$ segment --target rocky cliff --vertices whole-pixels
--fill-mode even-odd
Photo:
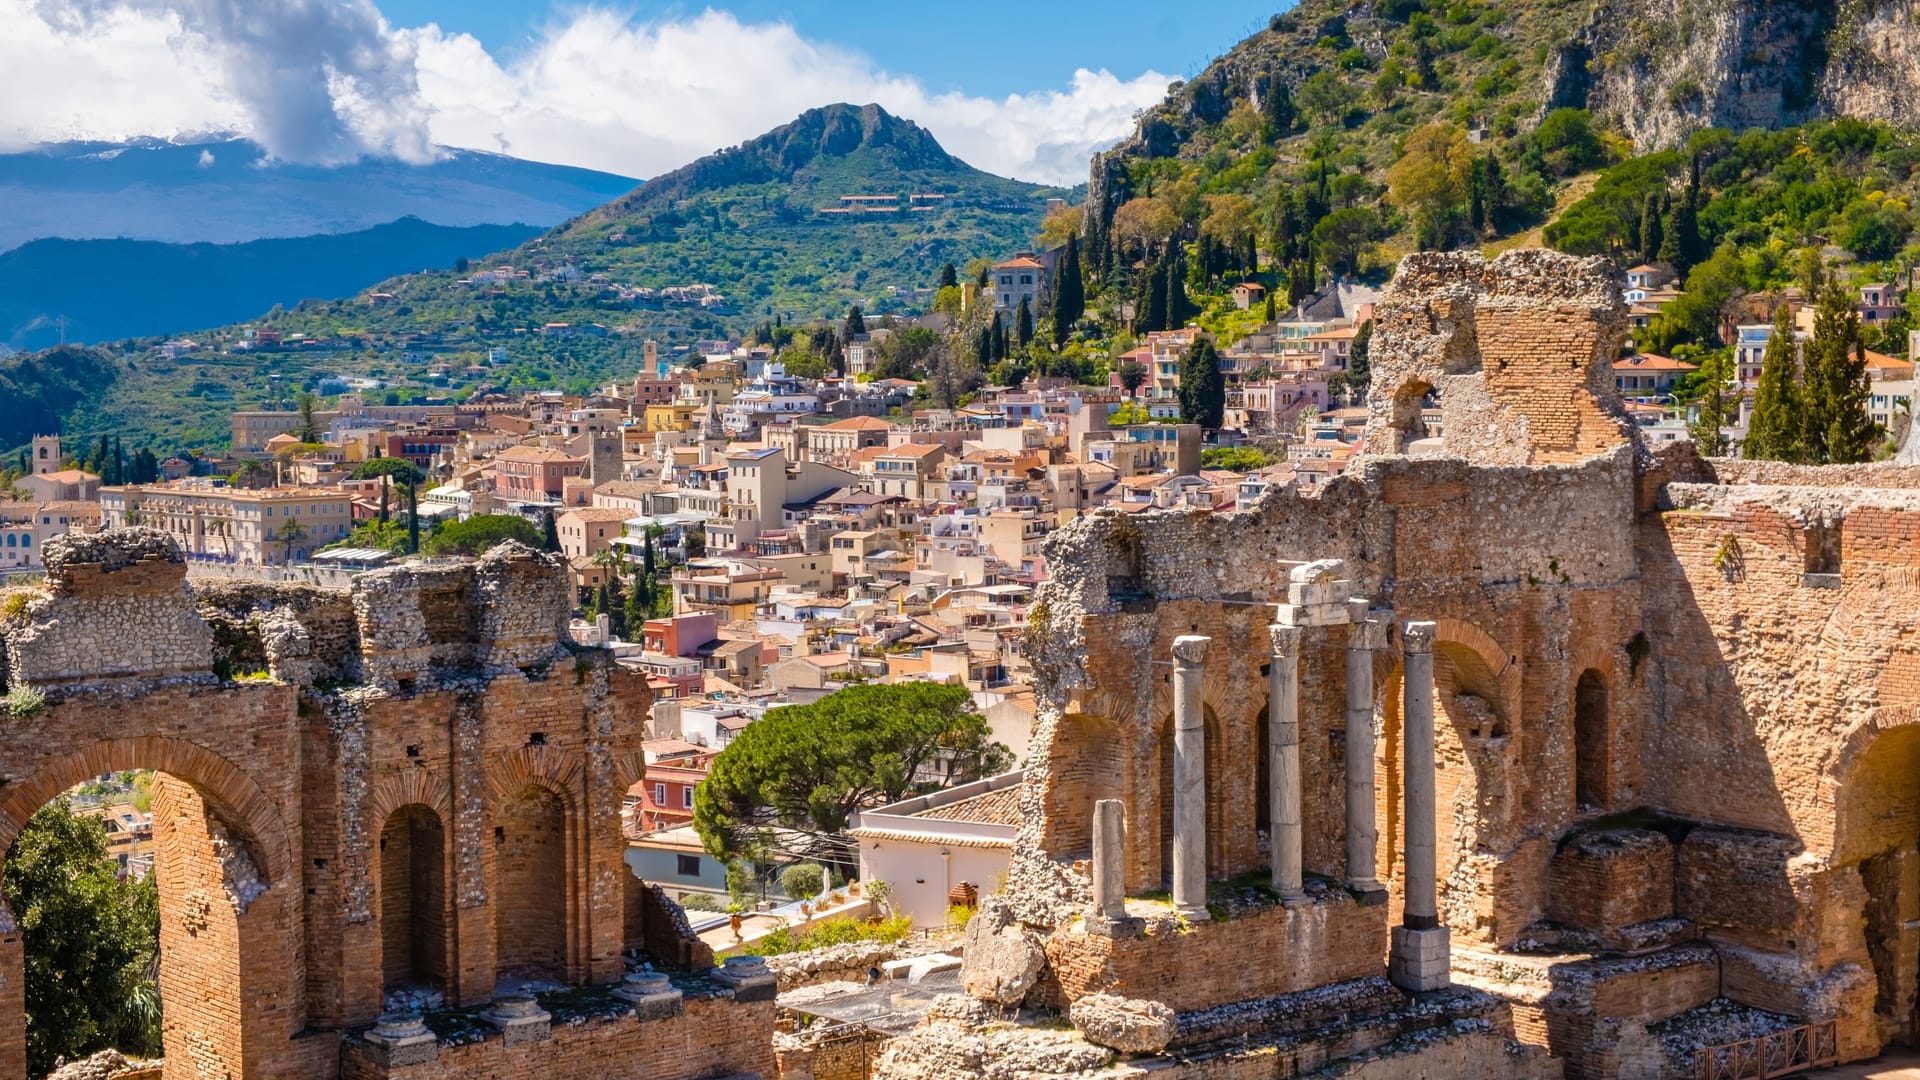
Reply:
[[[1363,138],[1382,112],[1402,114],[1382,131],[1388,138],[1422,116],[1449,117],[1487,128],[1494,137],[1522,133],[1547,110],[1564,106],[1590,109],[1632,140],[1638,152],[1675,147],[1701,127],[1778,127],[1832,114],[1909,124],[1920,111],[1920,0],[1595,0],[1577,5],[1528,0],[1502,4],[1429,0],[1305,0],[1183,83],[1176,83],[1163,103],[1144,112],[1133,136],[1092,163],[1089,230],[1097,240],[1117,203],[1129,197],[1124,162],[1144,157],[1202,157],[1221,143],[1222,123],[1240,101],[1260,102],[1272,73],[1297,91],[1317,71],[1335,71],[1345,88],[1348,112],[1343,118],[1309,117]],[[1385,71],[1393,67],[1411,74],[1388,96],[1379,90]],[[1372,150],[1377,163],[1388,142],[1382,138]]]

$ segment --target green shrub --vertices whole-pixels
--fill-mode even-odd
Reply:
[[[825,878],[821,867],[815,864],[801,863],[786,868],[780,875],[780,886],[787,896],[797,900],[805,900],[818,896],[825,887]]]
[[[812,924],[795,933],[794,928],[783,927],[756,940],[741,950],[742,954],[766,957],[862,942],[892,943],[904,939],[911,931],[911,918],[901,915],[871,923],[852,920],[834,920]]]
[[[45,709],[47,703],[45,696],[41,691],[25,686],[16,686],[4,698],[9,713],[13,716],[21,718],[34,716]]]

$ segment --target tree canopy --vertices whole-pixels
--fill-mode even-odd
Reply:
[[[424,554],[431,556],[477,556],[499,543],[512,539],[538,550],[544,543],[543,530],[522,518],[508,514],[475,515],[464,521],[451,522],[438,529],[423,545]]]
[[[36,1077],[52,1070],[57,1058],[72,1060],[101,1049],[116,1048],[135,1055],[152,1056],[160,1052],[160,1021],[156,981],[158,918],[157,890],[151,875],[140,881],[122,881],[107,857],[106,834],[100,819],[76,815],[63,798],[37,812],[20,832],[5,866],[4,882],[21,934],[25,955],[25,996],[28,1069]]]
[[[755,830],[770,824],[822,833],[840,833],[855,809],[895,801],[914,792],[941,786],[924,780],[923,769],[946,757],[955,763],[953,782],[964,782],[1001,772],[1011,764],[1007,748],[991,741],[989,729],[963,685],[924,682],[850,686],[810,704],[778,708],[744,729],[716,758],[709,778],[695,790],[694,824],[709,852],[722,859],[732,859],[749,848]],[[837,862],[846,863],[845,852],[824,852]]]

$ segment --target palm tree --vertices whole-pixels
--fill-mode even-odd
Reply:
[[[283,545],[283,561],[290,561],[293,546],[305,540],[308,535],[307,531],[298,521],[287,521],[273,536]]]
[[[611,578],[616,581],[622,578],[625,565],[624,553],[616,546],[610,545],[590,557],[592,564],[608,572]]]

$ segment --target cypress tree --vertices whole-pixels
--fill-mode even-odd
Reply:
[[[1178,394],[1183,422],[1200,424],[1204,428],[1218,429],[1224,417],[1225,387],[1216,347],[1210,339],[1202,337],[1191,346],[1181,360]]]
[[[1268,290],[1266,294],[1264,315],[1266,323],[1271,324],[1277,321],[1276,302],[1276,290]]]
[[[949,262],[942,265],[939,278],[939,288],[957,287],[957,270],[953,263]]]
[[[1242,263],[1244,271],[1249,275],[1258,274],[1258,254],[1255,233],[1249,229],[1242,238]]]
[[[1166,289],[1164,285],[1166,256],[1164,252],[1141,277],[1141,295],[1136,303],[1136,322],[1140,333],[1167,329]]]
[[[379,523],[384,526],[390,523],[389,499],[389,474],[381,473],[381,489],[379,513]]]
[[[1165,264],[1165,328],[1176,329],[1184,326],[1187,320],[1195,311],[1188,299],[1185,286],[1186,270],[1183,245],[1171,244]]]
[[[417,483],[408,483],[406,487],[408,511],[408,554],[418,554],[420,547],[420,539],[419,522],[417,512]]]
[[[1262,104],[1264,118],[1276,137],[1285,136],[1292,132],[1296,124],[1297,112],[1290,91],[1279,70],[1275,69],[1269,72]]]
[[[1026,348],[1030,343],[1033,337],[1034,327],[1033,315],[1029,298],[1023,295],[1016,313],[1016,337],[1019,347]]]
[[[1754,409],[1742,451],[1744,457],[1757,460],[1801,461],[1804,457],[1800,434],[1801,418],[1798,367],[1790,318],[1784,304],[1777,314],[1764,355],[1755,393]]]
[[[1803,437],[1809,460],[1819,463],[1848,464],[1870,460],[1879,434],[1867,411],[1870,389],[1860,331],[1860,315],[1846,292],[1831,285],[1822,292],[1817,305],[1814,335],[1807,348],[1804,413],[1807,419]]]
[[[1074,326],[1084,314],[1084,283],[1081,272],[1077,238],[1070,236],[1065,254],[1061,262],[1053,300],[1054,342],[1056,346],[1064,345]]]
[[[866,333],[863,313],[860,306],[856,304],[851,306],[844,322],[842,337],[847,341],[851,341],[855,335]]]
[[[114,471],[112,483],[117,485],[125,483],[127,459],[123,449],[121,437],[117,435],[114,438]]]
[[[555,516],[553,511],[549,509],[545,513],[543,523],[543,531],[542,550],[548,552],[559,552],[561,547],[557,532],[557,525]]]
[[[1639,258],[1642,263],[1651,263],[1659,258],[1663,242],[1663,234],[1660,201],[1658,195],[1649,195],[1644,203],[1639,230]]]

